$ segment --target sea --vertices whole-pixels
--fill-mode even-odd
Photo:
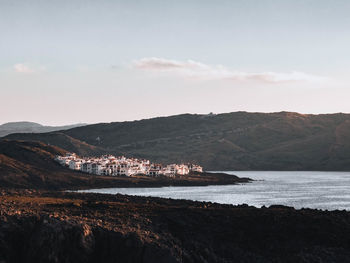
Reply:
[[[309,208],[327,210],[350,210],[350,172],[286,171],[223,171],[226,173],[243,177],[248,177],[254,180],[253,182],[244,184],[230,185],[221,186],[217,185],[194,187],[172,187],[150,188],[109,188],[84,190],[80,192],[87,192],[113,194],[117,193],[130,195],[159,197],[177,199],[183,199],[199,201],[207,201],[225,204],[231,204],[235,205],[246,204],[257,207],[276,205],[281,205],[290,206],[298,209],[305,208]]]

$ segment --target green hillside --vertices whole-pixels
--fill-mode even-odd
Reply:
[[[339,114],[309,115],[288,112],[270,113],[257,113],[236,112],[227,114],[209,115],[194,115],[188,114],[128,122],[103,123],[80,127],[58,132],[39,134],[13,134],[6,137],[10,139],[38,140],[81,154],[98,154],[105,152],[145,158],[165,163],[172,162],[198,162],[208,170],[350,170],[350,114]]]

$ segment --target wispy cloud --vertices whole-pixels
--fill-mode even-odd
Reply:
[[[13,67],[16,72],[21,73],[32,73],[35,71],[33,70],[24,64],[20,63],[17,64],[16,63]]]
[[[291,82],[301,81],[310,82],[319,82],[325,79],[325,78],[297,71],[285,73],[273,72],[253,72],[236,71],[220,65],[213,66],[194,61],[193,60],[181,61],[172,60],[161,58],[152,57],[150,58],[144,58],[137,60],[132,63],[133,67],[138,69],[156,72],[164,72],[183,75],[185,76],[203,79],[233,80],[240,81],[257,81],[270,83]]]
[[[18,63],[13,66],[13,70],[18,73],[27,73],[25,74],[40,72],[45,71],[45,67],[40,66],[34,66],[23,63]]]

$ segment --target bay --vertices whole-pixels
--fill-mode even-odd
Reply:
[[[297,208],[313,208],[327,210],[345,209],[350,211],[350,172],[328,172],[306,171],[226,171],[224,173],[234,174],[240,177],[248,177],[256,181],[247,184],[243,184],[219,186],[215,185],[210,186],[190,187],[172,187],[150,188],[112,188],[84,190],[80,192],[104,193],[111,194],[124,194],[142,196],[148,196],[179,199],[185,199],[199,201],[207,201],[233,205],[246,204],[258,207],[274,205],[282,205],[291,206]]]

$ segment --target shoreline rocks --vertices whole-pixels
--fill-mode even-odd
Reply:
[[[350,262],[350,213],[345,211],[325,211],[309,209],[298,210],[290,207],[276,206],[260,209],[246,205],[235,206],[193,201],[119,195],[88,194],[64,192],[2,190],[0,197],[0,262],[166,262]]]

